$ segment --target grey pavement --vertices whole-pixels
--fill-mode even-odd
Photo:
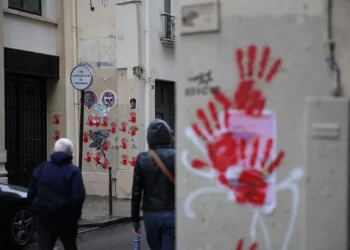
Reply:
[[[85,250],[110,250],[114,249],[123,250],[129,250],[133,249],[133,242],[131,224],[129,223],[123,223],[116,225],[78,235],[78,239],[77,241],[78,245],[78,249]],[[149,250],[147,243],[143,225],[142,226],[141,250]],[[64,250],[64,249],[60,241],[58,240],[54,250]],[[36,245],[31,245],[33,246],[29,246],[24,250],[36,250]]]

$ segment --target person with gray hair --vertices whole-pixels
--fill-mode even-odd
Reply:
[[[53,152],[50,157],[52,161],[45,162],[36,168],[32,176],[27,198],[31,205],[34,216],[38,238],[38,246],[39,250],[52,250],[58,237],[59,237],[66,250],[76,250],[77,246],[76,241],[78,229],[78,221],[81,215],[86,193],[80,169],[72,163],[73,155],[73,144],[69,139],[63,138],[56,141]]]

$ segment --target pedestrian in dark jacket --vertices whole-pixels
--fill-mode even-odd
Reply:
[[[44,163],[38,168],[33,173],[28,193],[28,200],[32,205],[38,237],[39,250],[52,250],[58,237],[59,237],[66,250],[73,250],[77,249],[76,241],[78,228],[78,221],[82,212],[83,203],[85,199],[85,190],[80,169],[72,163],[72,158],[73,145],[70,140],[63,138],[55,142],[54,153],[50,156],[52,161]]]
[[[175,186],[165,173],[162,170],[149,152],[142,152],[137,158],[134,173],[132,193],[132,214],[133,230],[134,234],[140,234],[140,210],[141,198],[143,194],[142,204],[143,216],[147,237],[148,244],[152,250],[175,250]],[[149,149],[153,149],[173,177],[175,176],[175,150],[172,145],[172,138],[169,127],[163,120],[155,119],[149,125],[147,133],[147,138]]]

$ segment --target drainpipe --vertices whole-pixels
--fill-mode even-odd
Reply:
[[[144,64],[145,70],[145,124],[146,132],[150,122],[151,114],[151,99],[150,94],[152,81],[150,69],[150,33],[149,12],[149,5],[150,0],[145,0],[145,31],[145,66]],[[148,145],[146,142],[146,150],[148,150]]]
[[[72,25],[73,37],[72,41],[73,45],[73,64],[74,66],[78,65],[78,29],[77,25],[78,21],[77,14],[77,0],[72,0]],[[72,91],[74,92],[74,114],[75,134],[75,158],[76,164],[78,164],[79,146],[79,115],[80,111],[79,107],[80,105],[79,98],[79,94],[77,90],[72,87]]]

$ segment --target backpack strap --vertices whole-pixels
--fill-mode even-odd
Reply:
[[[157,154],[154,150],[151,149],[148,151],[162,171],[172,183],[174,186],[175,184],[175,179],[174,177],[169,171]]]

